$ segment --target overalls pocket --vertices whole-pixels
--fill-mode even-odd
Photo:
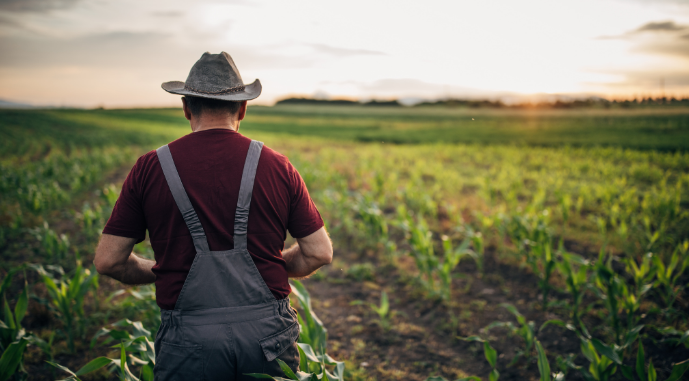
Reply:
[[[155,381],[187,381],[202,380],[203,376],[203,367],[201,345],[184,346],[162,341],[160,351],[157,355],[156,362],[154,369],[154,377]]]
[[[266,371],[271,371],[276,370],[281,372],[276,360],[278,358],[285,362],[293,371],[297,371],[299,364],[299,354],[296,342],[299,335],[299,325],[295,322],[293,325],[282,331],[259,340],[259,342],[265,356],[266,364]]]

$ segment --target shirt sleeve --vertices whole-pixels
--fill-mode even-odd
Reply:
[[[315,232],[325,225],[320,214],[309,194],[308,190],[302,178],[296,169],[290,163],[289,166],[291,187],[291,198],[289,218],[287,228],[293,238],[303,238]]]
[[[140,185],[142,166],[142,157],[137,162],[131,170],[123,184],[119,197],[113,209],[113,211],[102,233],[107,234],[124,237],[137,239],[137,243],[142,242],[145,238],[146,231],[147,227],[140,193],[141,189]]]

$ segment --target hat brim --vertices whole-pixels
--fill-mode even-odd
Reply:
[[[173,94],[194,96],[199,97],[231,101],[242,101],[255,99],[261,94],[262,88],[260,81],[257,78],[253,83],[246,85],[243,91],[226,94],[220,94],[216,95],[212,94],[200,93],[185,89],[185,83],[180,81],[172,81],[163,83],[161,87],[166,91]]]

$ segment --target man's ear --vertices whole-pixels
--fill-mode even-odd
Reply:
[[[185,118],[190,121],[191,121],[192,115],[188,105],[185,97],[182,97],[183,110]]]
[[[242,102],[238,111],[238,121],[240,121],[244,119],[246,114],[247,108],[247,101],[242,101]]]

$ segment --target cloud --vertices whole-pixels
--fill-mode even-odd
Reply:
[[[151,16],[163,18],[177,18],[181,17],[185,14],[184,13],[180,11],[158,11],[150,13]]]
[[[81,0],[0,0],[0,10],[15,12],[45,12],[58,9],[67,9],[72,7],[77,4]]]
[[[689,28],[688,26],[676,24],[674,21],[664,21],[660,22],[650,22],[641,26],[631,33],[650,32],[672,32],[685,30]]]
[[[386,55],[383,52],[363,49],[352,49],[335,47],[323,44],[305,44],[311,47],[317,52],[339,57],[353,56],[360,55]]]

